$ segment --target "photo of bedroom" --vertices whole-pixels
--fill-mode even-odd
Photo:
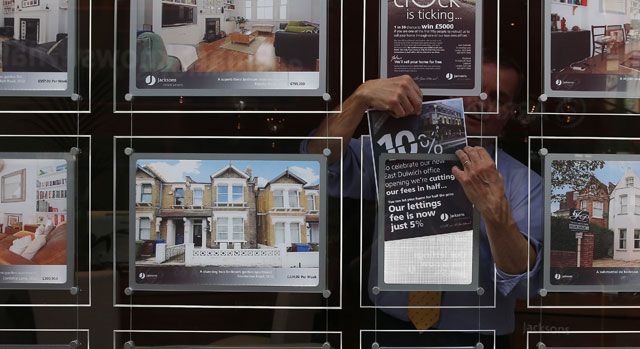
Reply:
[[[69,0],[3,0],[2,9],[0,13],[0,72],[67,72],[68,62],[68,24]]]
[[[549,48],[547,56],[547,90],[551,95],[564,96],[559,91],[583,92],[585,97],[640,97],[640,0],[547,0],[547,44]]]
[[[319,73],[322,69],[322,33],[326,12],[326,0],[236,0],[232,1],[212,0],[134,0],[132,26],[135,54],[136,83],[138,88],[177,88],[222,89],[227,88],[250,89],[318,89]]]
[[[0,159],[0,273],[2,283],[11,283],[5,274],[12,272],[14,276],[17,270],[5,266],[63,266],[62,270],[58,268],[45,269],[45,268],[32,269],[28,280],[21,281],[60,283],[66,282],[68,218],[67,207],[67,161],[63,159]]]

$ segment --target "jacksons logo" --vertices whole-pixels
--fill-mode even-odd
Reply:
[[[159,84],[166,83],[176,83],[178,79],[174,78],[157,78],[153,75],[149,75],[145,77],[145,83],[149,86],[153,86],[157,84],[158,82]]]

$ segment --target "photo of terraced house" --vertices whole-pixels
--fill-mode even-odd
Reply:
[[[319,268],[320,222],[320,198],[319,163],[314,161],[268,161],[168,160],[138,160],[135,179],[135,222],[136,266],[187,266],[298,268]]]

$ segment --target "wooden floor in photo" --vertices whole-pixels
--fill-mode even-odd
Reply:
[[[275,34],[260,34],[261,42],[254,54],[247,53],[236,50],[226,49],[220,46],[227,44],[229,38],[225,38],[209,43],[203,42],[198,45],[198,60],[189,71],[194,72],[280,72],[307,71],[318,71],[318,63],[314,66],[305,66],[295,65],[280,58],[275,55],[274,40]]]

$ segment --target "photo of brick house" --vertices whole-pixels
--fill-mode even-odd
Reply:
[[[168,162],[139,161],[136,171],[135,216],[136,265],[179,265],[265,267],[318,267],[319,219],[320,196],[318,183],[312,183],[295,171],[296,167],[287,168],[269,180],[265,177],[255,175],[251,165],[244,166],[244,170],[230,162],[222,166],[217,165],[222,161],[200,161],[211,173],[205,178],[202,171],[198,171],[198,180],[192,175],[183,175],[181,182],[163,175],[160,167],[167,167]],[[261,161],[256,163],[258,167],[282,168],[282,162]],[[317,168],[313,169],[314,162],[309,162],[310,166],[305,167],[303,172],[318,177]],[[179,167],[179,161],[174,167]]]
[[[592,170],[580,188],[563,192],[558,190],[554,192],[560,197],[557,210],[552,208],[551,266],[559,268],[575,267],[586,268],[640,267],[640,206],[640,179],[628,164],[615,161],[603,161],[600,168]],[[588,214],[589,220],[589,229],[581,232],[572,231],[568,228],[571,209],[577,209]]]

